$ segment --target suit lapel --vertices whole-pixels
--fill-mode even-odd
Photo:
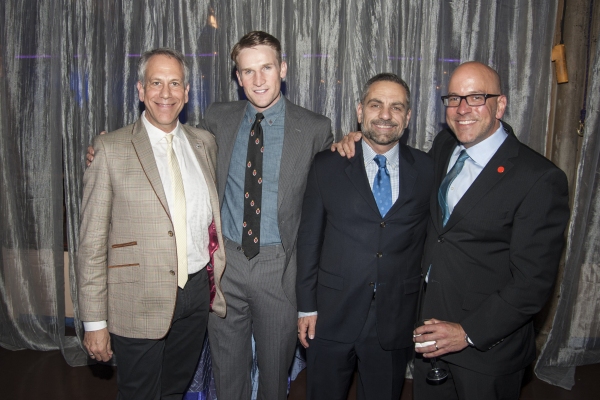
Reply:
[[[280,173],[278,185],[278,210],[280,209],[290,189],[298,185],[297,179],[302,176],[295,169],[300,162],[298,160],[306,157],[308,149],[306,149],[305,137],[302,133],[302,120],[296,111],[297,107],[283,96],[286,103],[285,108],[284,139],[280,164]]]
[[[169,208],[164,190],[150,141],[141,119],[139,119],[134,125],[132,142],[141,165],[153,189],[166,212],[170,216]]]
[[[361,141],[356,143],[355,150],[356,148],[355,156],[348,161],[349,163],[345,170],[345,172],[358,193],[362,196],[365,201],[377,215],[380,215],[380,211],[374,198],[366,172]]]
[[[514,135],[511,128],[507,127],[508,136],[503,143],[456,205],[446,225],[443,229],[444,232],[450,229],[468,213],[474,206],[480,202],[481,198],[487,194],[491,188],[503,179],[514,165],[510,160],[518,155],[519,145],[519,141]]]
[[[246,107],[248,103],[245,101],[231,102],[231,109],[229,115],[221,115],[218,117],[222,118],[222,124],[216,138],[218,145],[218,150],[219,156],[216,158],[218,163],[217,168],[219,178],[218,185],[218,193],[224,196],[228,173],[229,168],[233,151],[240,127],[245,114]],[[219,200],[222,205],[223,196]]]
[[[414,162],[414,158],[407,147],[403,144],[399,144],[399,194],[398,198],[386,215],[386,217],[391,215],[401,209],[402,205],[406,203],[412,196],[413,189],[417,179],[418,174],[417,170],[413,167]]]

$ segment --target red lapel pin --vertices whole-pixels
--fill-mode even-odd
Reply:
[[[502,166],[499,166],[497,169],[498,173],[503,173],[505,170],[506,169]]]

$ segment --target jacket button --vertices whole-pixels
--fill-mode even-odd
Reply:
[[[385,226],[386,228],[386,223],[385,222],[381,222],[380,225],[380,227],[384,228]]]
[[[376,254],[377,258],[381,258],[383,254],[380,252],[379,252]]]
[[[173,231],[168,231],[168,235],[171,237],[173,237],[174,234]]]
[[[437,241],[439,242],[437,243],[443,243],[445,241],[444,237],[440,236],[439,236]]]
[[[170,270],[169,272],[173,277],[175,275],[175,271],[174,270]]]

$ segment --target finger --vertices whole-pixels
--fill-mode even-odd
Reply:
[[[104,131],[100,132],[100,135],[103,135],[107,133],[107,131]]]
[[[331,147],[331,151],[334,152],[338,151],[337,152],[342,156],[344,156],[346,155],[343,149],[343,146],[339,142],[337,143],[333,143]]]
[[[309,345],[306,339],[306,331],[299,331],[298,333],[299,339],[301,343],[304,348],[308,348],[309,346]]]
[[[313,323],[314,324],[309,324],[308,331],[308,336],[311,340],[314,339],[315,335],[315,324]]]

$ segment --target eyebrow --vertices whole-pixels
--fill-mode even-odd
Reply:
[[[376,98],[371,98],[373,99],[369,99],[367,103],[368,104],[372,102],[374,102],[382,104],[385,103],[381,100]],[[391,105],[401,105],[405,107],[406,107],[406,105],[405,103],[401,101],[396,101],[398,102],[392,102]]]

